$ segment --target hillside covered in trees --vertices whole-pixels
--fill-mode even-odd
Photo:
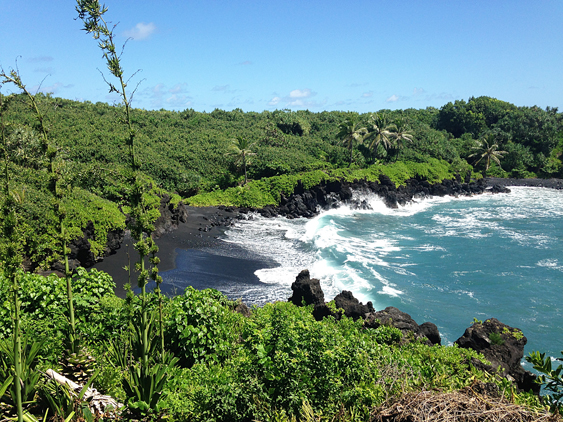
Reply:
[[[248,179],[253,181],[285,175],[308,178],[302,173],[343,169],[362,170],[397,162],[428,163],[430,159],[440,160],[449,167],[450,174],[465,174],[470,170],[495,177],[563,177],[563,116],[555,108],[519,107],[487,96],[446,104],[440,109],[383,110],[361,115],[349,112],[320,112],[282,110],[245,113],[238,109],[227,111],[217,109],[209,113],[186,110],[180,112],[133,109],[131,113],[139,169],[163,192],[176,193],[189,202],[193,195],[224,190],[244,184],[244,170],[231,151],[234,139],[240,138],[251,145],[247,169]],[[105,232],[124,226],[124,215],[118,208],[124,205],[129,182],[127,172],[130,164],[125,160],[127,129],[123,122],[123,107],[99,103],[80,102],[39,94],[35,98],[43,119],[43,124],[64,163],[64,183],[71,194],[65,195],[65,201],[75,202],[69,217],[82,230],[91,218],[98,234],[93,247],[100,252],[105,242]],[[56,226],[44,172],[40,171],[45,160],[40,147],[42,130],[23,93],[6,97],[3,118],[7,143],[5,152],[15,184],[25,191],[28,199],[23,205],[28,227],[27,255],[31,261],[47,266],[52,257],[52,228]],[[251,202],[243,205],[262,206],[261,201]],[[219,205],[221,195],[216,195],[213,205]],[[347,131],[357,136],[347,140]],[[193,204],[206,204],[194,198]]]

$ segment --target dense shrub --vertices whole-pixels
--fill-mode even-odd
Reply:
[[[230,308],[231,302],[223,295],[216,290],[208,289],[199,291],[189,286],[183,294],[172,299],[168,305],[166,312],[165,331],[165,342],[167,349],[173,352],[184,366],[191,366],[195,363],[211,360],[218,361],[223,361],[231,354],[239,339],[238,332],[242,323],[242,315],[232,312]]]

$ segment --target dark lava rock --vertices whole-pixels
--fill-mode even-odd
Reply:
[[[494,184],[491,188],[486,189],[486,191],[494,194],[499,193],[510,193],[511,191],[509,188],[502,186],[498,184]]]
[[[168,194],[164,194],[161,198],[160,207],[159,205],[160,216],[156,221],[154,225],[154,236],[157,238],[166,233],[176,229],[180,223],[184,223],[187,222],[188,214],[185,205],[181,202],[175,206],[169,202],[171,198]]]
[[[297,306],[302,306],[303,301],[305,305],[325,305],[324,294],[320,285],[320,280],[313,278],[311,280],[309,272],[306,268],[305,270],[301,271],[291,286],[293,294],[288,300]]]
[[[353,296],[352,292],[348,291],[343,291],[334,298],[336,308],[343,309],[346,316],[355,320],[360,318],[365,318],[367,314],[375,312],[371,301],[365,305],[361,303],[358,299]]]
[[[539,384],[534,383],[535,375],[523,369],[520,363],[523,357],[524,347],[527,343],[527,339],[519,329],[511,327],[501,322],[494,318],[490,318],[482,323],[476,322],[470,327],[466,329],[464,335],[454,342],[460,347],[472,349],[483,354],[486,359],[490,361],[491,365],[485,365],[473,359],[472,363],[480,369],[493,373],[500,367],[503,375],[508,379],[517,383],[519,389],[527,391],[531,390],[538,393],[540,388]]]
[[[430,322],[425,322],[419,326],[418,333],[421,337],[425,337],[434,345],[441,345],[441,339],[438,328],[434,323]]]
[[[427,345],[441,345],[441,340],[439,332],[435,324],[426,322],[419,326],[409,315],[393,307],[389,307],[382,311],[376,312],[371,301],[364,305],[349,291],[343,291],[334,298],[334,304],[338,311],[333,313],[324,300],[324,295],[318,279],[311,279],[308,270],[302,270],[292,285],[293,295],[288,300],[297,306],[314,305],[313,315],[318,322],[329,315],[339,319],[344,315],[355,320],[361,318],[365,319],[364,328],[377,328],[381,325],[389,325],[397,328],[407,335],[411,331],[417,339],[426,338]]]
[[[83,230],[83,236],[74,240],[69,243],[70,254],[69,255],[69,267],[72,272],[79,266],[89,268],[99,261],[99,257],[95,256],[91,249],[89,239],[96,239],[96,233],[92,222],[89,222]],[[102,257],[108,256],[115,253],[116,250],[119,249],[124,238],[125,232],[121,229],[112,231],[108,231],[106,245],[103,252]],[[52,270],[64,272],[64,262],[55,262],[52,266]]]
[[[409,314],[405,313],[394,307],[388,307],[383,310],[369,315],[366,321],[366,326],[373,328],[377,328],[381,325],[387,325],[395,327],[402,331],[404,335],[410,335],[407,333],[412,332],[416,338],[426,338],[429,345],[441,345],[441,338],[438,329],[434,323],[426,322],[419,326],[412,318]]]

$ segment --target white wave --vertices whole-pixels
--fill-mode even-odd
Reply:
[[[387,295],[393,297],[399,297],[403,292],[390,286],[391,285],[384,285],[380,291],[378,293]]]
[[[556,259],[546,259],[538,262],[536,265],[541,267],[545,267],[561,271],[563,272],[563,266],[559,264],[558,260]]]
[[[342,290],[351,290],[358,299],[377,301],[377,294],[409,301],[409,283],[404,281],[415,279],[418,266],[411,258],[422,252],[443,252],[442,258],[448,259],[451,255],[440,243],[440,237],[486,238],[492,236],[504,237],[520,244],[545,249],[557,241],[550,233],[522,232],[511,226],[511,222],[526,222],[531,216],[545,218],[563,215],[563,192],[530,188],[514,188],[509,195],[478,195],[471,197],[439,197],[417,200],[397,209],[388,209],[380,198],[375,195],[358,196],[357,199],[366,200],[373,210],[354,210],[348,206],[326,211],[311,219],[263,218],[259,216],[238,223],[226,233],[226,241],[236,243],[278,263],[279,267],[258,270],[255,275],[278,295],[287,291],[299,272],[307,267],[312,277],[319,278],[327,300]],[[556,260],[545,259],[535,265],[563,271],[561,264]],[[404,234],[405,228],[429,235],[429,241],[419,245],[417,236]],[[473,291],[460,289],[454,293],[476,299]],[[453,273],[454,277],[468,277],[470,272]],[[439,285],[427,287],[437,291],[443,290]],[[471,201],[471,206],[465,206],[464,201]],[[416,214],[423,218],[411,219]],[[412,267],[411,272],[404,267]]]
[[[423,244],[423,245],[413,247],[412,249],[420,251],[428,252],[431,251],[444,251],[445,253],[446,249],[444,247],[436,245],[427,244]]]

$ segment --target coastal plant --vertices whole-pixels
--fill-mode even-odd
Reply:
[[[197,290],[190,286],[185,290],[184,294],[174,297],[167,306],[166,330],[165,335],[167,348],[180,358],[180,363],[186,367],[190,367],[199,362],[214,361],[223,361],[231,354],[239,341],[237,333],[242,325],[243,316],[232,311],[232,303],[221,293],[212,289]]]
[[[336,135],[337,139],[340,139],[342,143],[349,151],[349,168],[352,164],[353,158],[353,147],[362,143],[368,133],[367,129],[360,124],[359,119],[359,115],[353,114],[345,119],[345,120],[338,125],[338,131]]]
[[[489,336],[489,339],[493,345],[503,345],[505,341],[500,333],[494,332],[490,332],[488,338]]]
[[[141,163],[136,150],[136,131],[133,126],[131,114],[131,103],[135,90],[128,94],[127,88],[129,80],[125,79],[121,59],[115,44],[114,33],[115,26],[111,27],[104,17],[108,9],[97,0],[77,0],[76,10],[83,23],[83,30],[97,40],[110,73],[117,81],[117,85],[105,79],[110,91],[119,95],[124,111],[123,117],[127,132],[126,142],[129,166],[128,177],[131,188],[127,195],[130,218],[129,228],[135,242],[134,246],[139,258],[135,268],[138,273],[137,286],[141,291],[139,303],[134,314],[136,319],[129,347],[131,351],[131,362],[126,362],[126,366],[129,370],[124,382],[124,388],[129,398],[130,408],[144,414],[150,411],[156,411],[162,388],[167,378],[169,368],[175,365],[177,360],[164,350],[162,305],[162,300],[160,286],[162,279],[158,272],[158,247],[152,237],[154,223],[159,216],[160,199],[156,194],[153,182],[141,173]],[[159,299],[159,315],[158,319],[160,339],[159,359],[155,359],[156,349],[152,338],[154,327],[152,316],[152,305],[149,300],[146,289],[150,278],[156,282],[156,294]],[[148,257],[151,268],[146,268],[145,261]]]
[[[552,365],[552,361],[563,362],[563,357],[555,358],[545,355],[547,354],[536,351],[526,356],[526,361],[532,364],[535,370],[540,373],[536,380],[537,383],[542,385],[545,391],[550,392],[543,397],[544,402],[549,406],[552,412],[559,412],[563,417],[563,364],[560,363],[554,370]],[[563,355],[563,351],[560,353]]]
[[[368,129],[369,133],[365,137],[365,141],[370,141],[368,146],[374,156],[376,155],[377,151],[380,146],[386,151],[392,148],[394,144],[396,129],[395,125],[390,123],[386,114],[384,113],[378,113],[370,115]]]
[[[27,409],[34,405],[36,401],[41,373],[37,370],[38,356],[42,351],[44,342],[36,342],[28,343],[28,338],[26,335],[20,345],[20,351],[16,350],[10,342],[5,340],[0,342],[0,381],[4,382],[0,389],[4,390],[0,396],[0,400],[7,398],[6,404],[16,409],[18,421],[24,419],[24,404]]]
[[[67,169],[65,161],[61,156],[60,150],[49,138],[44,115],[41,111],[34,95],[30,93],[23,81],[17,69],[13,69],[7,74],[3,69],[0,74],[1,82],[13,84],[24,93],[29,107],[34,114],[38,131],[40,135],[40,149],[44,156],[49,174],[47,186],[53,197],[53,209],[57,219],[58,231],[56,241],[58,248],[58,254],[64,258],[64,271],[66,283],[67,304],[69,323],[67,333],[67,341],[69,352],[77,354],[79,350],[74,310],[72,284],[71,279],[72,275],[69,265],[69,258],[70,250],[68,245],[71,240],[82,233],[81,228],[68,224],[67,211],[63,202],[72,189],[68,183],[67,177]]]
[[[467,158],[477,158],[473,165],[476,166],[483,160],[485,160],[485,165],[484,174],[485,178],[491,164],[491,160],[495,163],[500,167],[500,159],[508,152],[498,150],[499,146],[495,141],[493,135],[487,135],[476,142],[472,150],[476,151]]]
[[[8,386],[8,379],[11,378],[14,391],[11,395],[17,411],[18,422],[23,421],[23,400],[21,383],[23,379],[21,334],[20,327],[21,322],[20,309],[20,289],[19,280],[20,274],[19,270],[23,261],[22,244],[20,237],[21,224],[18,217],[17,205],[23,201],[23,193],[11,189],[7,139],[5,129],[4,114],[8,106],[0,92],[0,131],[4,163],[3,196],[1,207],[2,221],[2,242],[0,250],[0,255],[4,274],[9,281],[11,301],[10,315],[13,321],[12,344],[11,352],[13,367],[13,374],[6,371],[2,380],[2,389],[6,390]]]
[[[513,337],[517,340],[521,340],[524,336],[523,332],[522,331],[518,329],[514,329],[511,331],[508,327],[504,327],[502,333]]]

